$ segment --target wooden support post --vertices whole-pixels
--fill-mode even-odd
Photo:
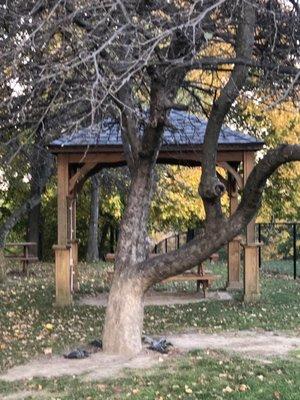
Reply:
[[[254,167],[255,161],[255,154],[252,152],[244,152],[243,170],[243,174],[244,186],[245,186],[247,180]],[[246,233],[246,239],[247,243],[251,243],[251,244],[255,242],[255,217],[254,217],[247,226]]]
[[[259,275],[259,268],[258,247],[260,244],[255,242],[255,217],[248,225],[246,231],[246,242],[244,246],[244,302],[250,302],[258,300],[260,298]],[[255,160],[255,156],[253,152],[244,152],[244,159],[243,163],[244,171],[243,177],[245,185],[248,178],[254,166]]]
[[[241,255],[240,246],[241,238],[237,237],[228,243],[228,271],[227,290],[233,290],[242,289],[243,285],[240,278],[240,273]],[[238,196],[237,183],[233,176],[229,172],[228,176],[229,190],[229,211],[231,216],[235,212],[238,206]]]
[[[228,243],[228,273],[227,290],[235,290],[242,289],[243,285],[240,277],[241,255],[241,240],[239,236]]]
[[[68,189],[69,187],[69,173],[68,154],[59,154],[57,157],[57,172],[58,176],[57,180],[58,202],[58,245],[54,246],[55,254],[55,272],[56,294],[56,306],[64,306],[72,304],[71,285],[72,279],[70,262],[71,252],[69,243],[70,227],[70,222],[68,206],[69,207],[68,195],[69,193]]]
[[[57,185],[58,207],[57,211],[58,221],[58,245],[67,245],[68,239],[68,197],[69,177],[68,154],[59,154],[57,157]]]
[[[56,300],[55,304],[60,307],[65,306],[72,304],[71,285],[71,279],[70,256],[70,245],[65,246],[57,245],[53,247],[55,254],[55,267],[56,289]]]
[[[253,302],[259,300],[260,296],[259,283],[259,259],[258,255],[259,247],[257,243],[252,244],[245,244],[244,247],[245,268],[244,271],[244,302]]]

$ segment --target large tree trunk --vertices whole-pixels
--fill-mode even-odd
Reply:
[[[144,261],[147,257],[147,244],[148,240],[147,227],[149,209],[152,194],[153,178],[153,163],[148,161],[143,161],[135,175],[132,178],[131,187],[126,210],[121,224],[117,250],[114,277],[112,287],[110,291],[105,321],[103,338],[104,350],[110,353],[117,354],[136,354],[142,349],[141,338],[143,322],[143,298],[146,287],[146,282],[139,277],[135,268],[138,263]]]
[[[98,247],[99,231],[98,225],[99,215],[99,177],[100,176],[96,175],[91,178],[91,192],[90,213],[89,228],[88,235],[88,239],[86,259],[89,262],[94,262],[99,261],[99,251]]]
[[[143,295],[144,293],[142,284],[137,277],[128,277],[125,273],[115,278],[109,294],[109,300],[106,312],[105,328],[103,336],[104,350],[109,353],[131,355],[140,352],[142,347],[141,340],[143,324],[143,316],[144,312],[143,303]]]
[[[129,265],[133,265],[144,260],[147,256],[147,251],[148,235],[147,228],[149,211],[152,194],[154,171],[154,161],[144,160],[140,162],[139,167],[136,172],[132,177],[130,191],[124,216],[121,223],[116,254],[116,272],[128,268]]]
[[[162,132],[166,122],[167,110],[174,107],[174,100],[185,75],[184,69],[167,71],[153,68],[149,70],[151,81],[149,120],[142,137],[141,141],[137,140],[139,127],[130,109],[132,99],[131,92],[125,89],[121,91],[121,104],[126,104],[128,108],[123,108],[123,124],[122,137],[125,144],[124,151],[132,176],[131,188],[124,217],[122,221],[116,255],[115,271],[113,283],[109,298],[104,329],[104,350],[111,353],[125,354],[135,354],[140,351],[143,314],[143,297],[147,288],[167,277],[188,269],[203,259],[206,251],[208,256],[223,244],[224,238],[219,232],[224,224],[220,200],[224,190],[216,175],[216,159],[218,139],[224,118],[243,85],[247,76],[247,69],[243,67],[234,67],[231,77],[221,92],[219,99],[214,104],[206,130],[202,162],[203,172],[200,192],[205,204],[207,221],[206,228],[210,236],[203,239],[200,250],[198,239],[193,239],[185,248],[171,254],[165,254],[147,262],[147,223],[152,192],[153,172],[157,156],[162,140]],[[236,41],[236,54],[247,59],[251,56],[254,24],[254,9],[250,3],[243,3]],[[187,37],[177,32],[170,42],[168,57],[183,57],[188,44]],[[189,249],[194,249],[191,255]],[[214,226],[219,230],[213,231]],[[219,245],[213,243],[219,241]]]

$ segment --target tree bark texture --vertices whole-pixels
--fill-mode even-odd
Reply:
[[[132,178],[131,186],[125,214],[122,220],[116,255],[115,272],[112,287],[109,294],[108,306],[106,312],[103,338],[104,350],[110,353],[125,354],[137,354],[141,349],[141,338],[143,322],[143,297],[146,290],[145,281],[138,275],[135,267],[146,259],[148,255],[148,234],[147,230],[148,216],[152,192],[153,180],[153,167],[152,162],[142,161],[140,167]]]
[[[148,236],[147,227],[150,204],[152,196],[152,192],[154,173],[154,166],[152,161],[142,160],[140,163],[139,167],[132,177],[130,190],[127,202],[127,205],[124,216],[120,225],[120,231],[116,253],[116,271],[122,270],[124,268],[128,268],[128,265],[133,265],[143,261],[147,256],[147,250]]]
[[[99,224],[98,226],[99,218],[99,187],[100,183],[98,174],[91,178],[91,185],[90,208],[90,215],[88,237],[87,249],[86,260],[89,262],[94,262],[99,261],[99,250],[98,246],[99,234]]]
[[[130,355],[135,354],[141,351],[141,338],[142,334],[144,310],[143,301],[144,290],[138,276],[130,276],[125,270],[119,275],[115,277],[110,291],[108,304],[106,312],[104,332],[103,335],[104,350],[108,353]]]

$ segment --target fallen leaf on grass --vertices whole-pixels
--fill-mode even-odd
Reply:
[[[223,393],[232,393],[234,391],[230,386],[226,386],[226,387],[222,389]]]
[[[53,330],[53,324],[49,323],[45,324],[45,329],[49,330],[49,331]]]
[[[239,391],[242,392],[244,392],[248,390],[249,388],[249,386],[245,384],[241,384],[239,387]]]
[[[185,391],[188,395],[189,394],[193,393],[193,390],[186,385],[185,386]]]

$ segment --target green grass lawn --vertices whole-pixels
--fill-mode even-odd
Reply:
[[[34,379],[29,381],[12,383],[0,383],[0,395],[16,393],[23,391],[31,392],[29,399],[38,399],[42,398],[68,400],[121,399],[156,400],[180,399],[184,400],[201,399],[240,399],[263,400],[273,399],[298,400],[300,389],[300,363],[299,359],[282,360],[276,359],[270,364],[264,364],[244,358],[230,356],[222,351],[194,351],[183,357],[166,361],[162,364],[149,370],[137,372],[128,371],[123,378],[100,381],[84,381],[82,377],[65,377],[54,379]]]
[[[293,261],[294,260],[291,259],[287,260],[274,260],[262,261],[262,267],[261,265],[262,270],[268,272],[272,273],[277,274],[292,276],[294,275],[294,266]],[[300,276],[300,259],[297,260],[296,269],[296,273],[299,278]]]
[[[104,309],[91,306],[80,306],[76,304],[68,308],[58,309],[53,305],[54,299],[53,265],[47,264],[42,264],[34,267],[35,275],[28,278],[9,278],[6,283],[0,286],[1,307],[0,312],[0,369],[4,370],[43,353],[45,348],[51,347],[54,353],[61,353],[69,346],[75,346],[101,336],[104,318]],[[260,328],[268,330],[284,330],[291,331],[295,334],[300,332],[300,312],[299,308],[300,298],[299,282],[288,279],[281,279],[271,276],[263,276],[262,281],[262,297],[260,303],[244,305],[239,299],[239,295],[234,301],[219,302],[215,301],[194,304],[157,307],[146,307],[144,330],[147,334],[175,331],[180,331],[196,327],[204,331],[213,331]],[[93,265],[81,264],[81,294],[93,294],[107,289],[106,267],[102,263]],[[214,265],[214,272],[219,272],[224,276],[216,286],[224,286],[226,270],[223,265]]]

